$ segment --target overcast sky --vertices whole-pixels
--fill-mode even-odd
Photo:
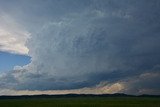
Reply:
[[[0,0],[0,95],[43,94],[83,93],[101,94],[106,93],[145,94],[160,94],[160,15],[160,0]]]

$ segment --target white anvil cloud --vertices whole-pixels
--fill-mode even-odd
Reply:
[[[26,46],[25,44],[26,44],[27,39],[28,39],[30,34],[19,26],[17,23],[8,16],[4,15],[4,16],[0,14],[0,51],[1,51],[17,54],[27,55],[29,50]]]

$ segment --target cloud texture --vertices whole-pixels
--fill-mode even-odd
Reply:
[[[0,12],[0,51],[4,51],[6,52],[18,54],[27,55],[29,50],[26,46],[25,44],[27,40],[29,37],[29,33],[26,31],[18,24],[9,16],[2,12]]]
[[[94,87],[98,84],[100,84],[104,81],[108,84],[113,84],[104,90],[117,90],[113,92],[123,92],[131,94],[142,94],[146,93],[151,94],[160,94],[160,87],[157,85],[160,77],[160,49],[160,38],[159,34],[160,22],[159,20],[160,16],[159,12],[160,6],[160,2],[156,0],[149,1],[145,0],[138,1],[138,0],[133,1],[123,0],[95,0],[84,2],[86,1],[72,1],[72,0],[61,2],[47,0],[49,1],[40,1],[39,5],[36,5],[33,1],[30,8],[35,10],[36,15],[30,13],[31,17],[28,23],[22,23],[31,33],[31,37],[27,42],[27,46],[29,49],[29,54],[32,58],[31,63],[21,68],[16,69],[9,73],[1,75],[0,80],[0,87],[4,89],[23,90],[70,90],[83,89],[84,87]],[[28,15],[28,10],[25,6],[23,9]],[[86,89],[93,93],[95,92],[89,88]],[[42,13],[42,17],[38,17],[40,11]],[[110,91],[103,91],[100,93],[107,93]],[[31,21],[37,21],[35,25]],[[20,11],[17,16],[22,14]],[[146,85],[149,81],[150,85]],[[36,28],[36,31],[32,30]],[[22,19],[18,21],[21,22]]]

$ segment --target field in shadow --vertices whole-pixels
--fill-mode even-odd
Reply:
[[[134,96],[119,94],[115,94],[107,95],[109,94],[101,95],[83,95],[70,94],[66,95],[46,95],[28,96],[0,96],[0,107],[160,107],[160,96],[150,96],[148,95]]]

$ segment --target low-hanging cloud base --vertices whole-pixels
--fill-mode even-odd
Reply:
[[[28,55],[32,57],[30,64],[22,67],[16,67],[12,72],[0,74],[0,94],[38,94],[42,93],[47,94],[80,93],[96,94],[121,92],[129,94],[160,94],[159,78],[160,76],[160,50],[159,52],[160,44],[160,31],[158,30],[160,26],[160,22],[159,20],[160,16],[159,12],[160,4],[158,0],[147,1],[147,0],[136,1],[116,0],[102,0],[100,1],[96,0],[92,1],[88,0],[87,2],[83,1],[74,1],[65,1],[61,2],[53,1],[41,1],[36,8],[33,1],[30,9],[34,9],[37,13],[37,17],[34,13],[28,13],[28,8],[24,6],[23,11],[32,18],[28,22],[37,21],[37,24],[29,23],[21,23],[26,26],[27,26],[31,37],[26,40],[26,45],[29,50]],[[38,17],[39,10],[40,11],[44,12],[42,17]],[[30,2],[23,2],[26,6],[30,4]],[[22,14],[21,11],[17,16]],[[36,31],[32,30],[36,28]]]

